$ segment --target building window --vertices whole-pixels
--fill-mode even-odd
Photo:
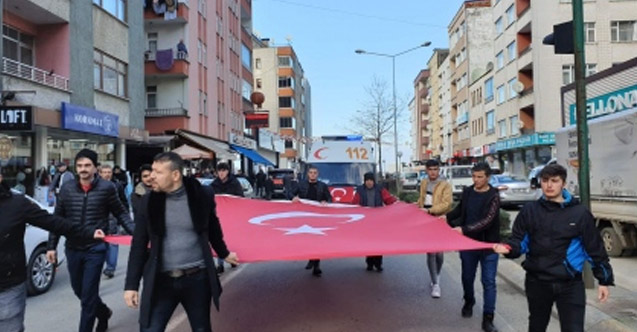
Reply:
[[[585,42],[587,43],[591,43],[595,42],[596,38],[595,26],[595,22],[586,22],[585,24],[584,22],[585,38]]]
[[[637,21],[611,21],[611,41],[616,42],[624,42],[637,41]]]
[[[109,13],[116,17],[120,20],[126,22],[126,0],[93,0],[93,3],[99,6]]]
[[[282,76],[278,78],[278,87],[281,88],[291,87],[294,88],[294,81],[293,77],[284,77]]]
[[[243,98],[247,100],[251,100],[251,96],[253,87],[252,86],[249,82],[244,79],[242,79],[242,94]]]
[[[562,68],[563,85],[566,85],[571,83],[574,82],[575,76],[574,69],[574,65],[563,65]],[[585,75],[587,76],[595,74],[597,72],[596,65],[597,64],[586,64],[586,68]]]
[[[493,110],[490,111],[486,113],[487,130],[487,134],[491,134],[495,132],[495,111]]]
[[[494,91],[493,78],[489,78],[489,79],[485,81],[485,102],[487,103],[493,100],[494,96]]]
[[[98,50],[94,50],[94,88],[103,92],[122,97],[127,97],[127,92],[126,82],[127,74],[127,64],[116,59]]]
[[[146,89],[146,107],[149,108],[157,108],[157,86],[147,86]]]
[[[251,60],[252,55],[251,51],[246,45],[242,43],[242,47],[241,60],[244,68],[249,69],[247,70],[252,71],[251,67],[252,63],[252,58]]]
[[[515,60],[516,58],[516,42],[514,41],[507,46],[507,50],[508,60],[509,62]]]
[[[507,22],[507,26],[509,26],[515,22],[515,6],[513,3],[506,11]]]
[[[497,91],[497,103],[498,105],[504,103],[506,100],[506,91],[504,85],[505,84],[498,86]]]
[[[458,53],[457,58],[456,64],[458,65],[459,64],[463,62],[466,58],[466,48],[462,48],[462,50]]]
[[[596,64],[587,64],[586,67],[586,76],[589,76],[594,74],[598,72],[597,71]]]
[[[261,78],[257,78],[256,81],[256,87],[257,89],[261,89],[262,87],[262,80]]]
[[[158,48],[158,33],[149,33],[147,34],[148,46],[148,51],[153,54],[156,53],[156,52]]]
[[[518,115],[516,115],[511,117],[510,118],[510,135],[515,136],[519,135],[520,132],[519,127],[518,119]]]
[[[505,119],[498,121],[499,133],[499,138],[502,138],[507,137],[507,124]]]
[[[496,36],[498,36],[502,34],[504,30],[504,26],[502,17],[500,17],[496,20],[495,24],[496,32]]]
[[[3,56],[9,59],[28,65],[33,66],[34,62],[33,56],[34,54],[34,38],[17,30],[3,24]]]
[[[496,56],[496,67],[498,70],[504,67],[504,55],[503,51],[500,51]]]
[[[278,59],[278,65],[281,67],[293,67],[293,61],[291,57],[289,56],[279,56]]]
[[[291,140],[285,140],[285,148],[288,149],[292,149],[294,148],[294,144],[292,143],[295,143]]]
[[[514,87],[517,82],[517,78],[514,78],[508,81],[509,93],[509,99],[513,99],[513,98],[517,97],[517,92],[516,92]]]
[[[290,97],[279,97],[279,107],[282,108],[294,108],[294,98]]]
[[[295,123],[296,121],[294,117],[280,117],[280,127],[283,128],[295,128]]]
[[[255,68],[257,69],[261,69],[262,65],[261,60],[260,58],[256,58],[255,61]]]

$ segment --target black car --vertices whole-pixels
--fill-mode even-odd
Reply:
[[[290,184],[294,177],[294,169],[270,169],[268,172],[268,176],[272,176],[273,180],[274,188],[273,197],[280,198],[285,198],[286,196],[285,192],[286,186]]]

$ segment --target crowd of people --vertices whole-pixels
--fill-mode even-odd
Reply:
[[[74,158],[75,175],[64,162],[59,164],[51,181],[39,181],[55,198],[55,213],[50,215],[4,184],[0,173],[0,254],[0,307],[7,308],[0,317],[0,331],[22,331],[26,301],[23,237],[26,222],[51,231],[46,256],[51,263],[56,264],[59,235],[67,236],[65,252],[72,290],[81,303],[79,332],[106,331],[113,312],[99,296],[100,280],[113,278],[117,265],[118,247],[103,241],[105,235],[125,233],[133,235],[126,275],[124,298],[128,307],[140,309],[140,331],[164,331],[177,305],[182,303],[194,331],[211,331],[210,310],[213,303],[218,310],[221,291],[219,275],[224,272],[226,262],[235,268],[239,263],[238,255],[227,248],[215,207],[214,194],[244,196],[244,191],[237,177],[245,177],[242,173],[232,174],[230,165],[220,162],[214,170],[204,169],[195,175],[215,180],[205,186],[193,176],[187,176],[184,161],[174,152],[159,153],[150,164],[142,165],[137,173],[139,181],[135,186],[121,168],[99,163],[97,153],[84,148]],[[546,331],[552,307],[556,302],[563,331],[583,331],[585,300],[582,272],[584,259],[589,260],[599,284],[599,299],[604,302],[609,296],[608,286],[613,285],[612,269],[590,212],[565,190],[566,170],[558,164],[546,166],[540,174],[543,197],[525,206],[515,220],[511,237],[503,241],[500,237],[499,213],[500,203],[498,190],[488,183],[492,171],[487,163],[477,163],[472,170],[473,185],[465,188],[460,201],[454,206],[450,184],[440,176],[440,164],[433,159],[426,163],[427,178],[421,182],[418,206],[426,213],[449,225],[460,234],[479,241],[493,243],[492,250],[460,251],[464,304],[460,311],[461,317],[472,317],[475,303],[474,285],[478,264],[481,269],[481,281],[483,286],[482,331],[495,332],[494,318],[496,307],[496,273],[500,254],[512,259],[526,253],[526,292],[529,308],[529,331]],[[304,199],[327,204],[333,201],[328,186],[322,182],[317,168],[309,166],[306,178],[286,183],[285,197],[295,202]],[[353,204],[376,208],[396,203],[397,199],[378,183],[373,172],[363,176],[354,196]],[[427,253],[432,298],[442,297],[441,274],[444,259],[444,253]],[[274,179],[261,169],[249,179],[255,185],[257,198],[272,199]],[[383,256],[367,256],[365,262],[368,271],[383,272]],[[309,260],[305,267],[317,278],[323,274],[319,257]],[[210,246],[218,257],[215,265]]]

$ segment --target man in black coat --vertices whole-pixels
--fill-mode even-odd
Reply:
[[[290,193],[293,202],[297,202],[301,199],[306,199],[320,202],[323,204],[333,201],[328,187],[324,182],[318,181],[319,172],[316,167],[310,166],[307,175],[307,179],[299,182],[297,186],[293,186]],[[321,276],[322,272],[320,268],[320,259],[310,259],[305,268],[308,269],[313,269],[313,276]]]
[[[109,227],[109,215],[113,214],[128,233],[132,234],[134,226],[129,214],[120,201],[114,184],[96,176],[97,153],[88,149],[83,149],[75,156],[75,165],[79,180],[65,183],[61,188],[58,201],[55,209],[55,214],[66,219],[75,224],[79,224],[88,229],[98,228],[107,231]],[[112,312],[104,303],[99,295],[99,288],[102,270],[105,260],[108,245],[101,241],[81,241],[73,239],[67,239],[65,250],[71,285],[76,296],[81,300],[82,308],[79,327],[79,332],[92,332],[95,327],[95,332],[104,332],[108,327],[108,319],[112,316]],[[47,259],[53,264],[56,260],[56,248],[60,237],[50,233],[47,249]],[[94,327],[96,318],[99,323]]]
[[[123,204],[127,211],[131,211],[125,193],[125,189],[119,181],[113,177],[113,170],[111,166],[107,164],[103,164],[100,169],[99,174],[101,178],[114,184],[117,190],[119,200]],[[106,264],[103,273],[105,277],[109,279],[113,278],[117,265],[118,251],[118,245],[110,243],[109,242],[107,251]],[[117,223],[117,219],[111,214],[109,217],[109,226],[108,233],[111,235],[117,235],[119,232],[119,227]]]
[[[211,185],[214,190],[214,194],[223,194],[244,197],[243,187],[237,178],[230,174],[229,165],[222,162],[217,165],[217,178],[213,181]],[[225,272],[224,261],[220,256],[217,260],[217,273],[221,274]],[[232,267],[236,267],[236,265],[232,265]]]
[[[0,172],[0,209],[2,216],[0,226],[0,306],[0,331],[22,331],[24,328],[23,324],[26,301],[26,262],[24,242],[26,223],[60,234],[65,234],[84,240],[95,240],[104,238],[104,233],[99,229],[88,229],[78,224],[74,224],[56,216],[52,215],[21,194],[12,193],[10,187],[2,181],[3,177]]]
[[[258,173],[256,175],[256,185],[257,197],[262,198],[264,197],[264,193],[265,185],[267,177],[266,173],[260,168]]]
[[[212,300],[218,309],[221,286],[217,276],[210,247],[212,247],[218,256],[233,264],[239,264],[236,253],[229,252],[223,239],[223,234],[215,209],[214,193],[210,187],[203,186],[195,179],[182,177],[184,164],[180,156],[172,152],[165,152],[156,156],[152,167],[153,191],[142,198],[141,207],[136,214],[136,229],[133,237],[129,259],[125,287],[124,299],[129,307],[136,308],[140,305],[138,290],[143,276],[143,287],[139,322],[141,331],[164,331],[177,305],[181,303],[185,309],[193,331],[211,331],[210,312]]]
[[[139,174],[141,181],[136,185],[134,190],[131,196],[131,206],[133,213],[136,213],[140,205],[141,199],[142,197],[152,190],[152,186],[151,175],[152,169],[150,164],[144,164],[140,167]]]

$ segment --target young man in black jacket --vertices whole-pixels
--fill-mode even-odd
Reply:
[[[0,172],[0,210],[2,214],[0,225],[0,309],[0,331],[23,331],[24,316],[27,292],[25,282],[27,277],[24,241],[26,223],[60,234],[65,234],[83,240],[94,240],[103,239],[104,235],[103,231],[99,229],[89,229],[77,224],[71,223],[57,216],[53,216],[23,195],[12,193],[10,187],[2,181],[3,177]]]
[[[319,172],[316,167],[310,166],[307,175],[307,180],[299,181],[298,186],[291,186],[290,194],[293,202],[297,202],[301,199],[306,199],[320,202],[323,204],[333,201],[328,187],[325,183],[318,180]],[[305,269],[313,269],[313,276],[321,276],[322,272],[320,268],[320,259],[313,259],[308,261]]]
[[[230,173],[229,164],[221,162],[217,166],[217,178],[213,181],[211,185],[214,190],[215,194],[224,194],[242,197],[244,197],[243,187],[237,178]],[[224,265],[225,265],[223,258],[217,258],[217,273],[220,274],[224,273],[225,269]],[[233,269],[236,265],[232,264]]]
[[[526,204],[515,219],[512,235],[506,243],[494,245],[494,251],[503,254],[508,258],[516,258],[525,253],[527,257],[522,266],[527,271],[525,283],[526,294],[529,308],[529,332],[545,331],[549,321],[553,303],[556,303],[562,331],[583,331],[586,304],[584,284],[582,280],[582,269],[586,259],[591,263],[594,275],[599,282],[598,297],[601,302],[605,302],[609,296],[608,286],[614,285],[612,269],[599,232],[595,226],[595,221],[591,213],[564,189],[567,172],[563,166],[554,163],[543,168],[539,175],[543,196],[537,201]]]
[[[446,215],[447,219],[457,232],[475,240],[486,242],[499,242],[499,213],[500,203],[499,192],[489,184],[491,169],[487,163],[482,162],[475,165],[472,169],[472,175],[473,185],[464,189],[461,200],[454,210]],[[473,307],[475,303],[474,290],[474,282],[478,264],[482,267],[481,280],[483,286],[484,298],[482,328],[485,332],[498,332],[493,323],[496,298],[496,284],[495,280],[497,271],[498,255],[492,251],[475,250],[460,252],[462,275],[462,281],[464,293],[464,304],[461,311],[462,316],[467,318],[473,316]]]
[[[211,247],[218,256],[233,264],[238,264],[237,254],[227,250],[219,220],[217,216],[213,190],[208,186],[202,186],[196,179],[182,177],[184,164],[180,156],[172,152],[165,152],[156,156],[152,165],[153,191],[148,195],[144,196],[135,217],[136,227],[130,251],[124,296],[127,305],[132,308],[138,308],[140,301],[138,290],[143,276],[143,284],[139,322],[141,331],[146,332],[164,331],[177,305],[181,303],[187,314],[192,331],[211,332],[210,313],[212,300],[218,310],[221,285],[215,271]]]
[[[129,214],[118,197],[116,187],[110,182],[96,176],[97,153],[88,149],[83,149],[75,156],[75,165],[79,180],[67,182],[61,188],[58,201],[55,210],[55,215],[65,218],[74,224],[82,225],[86,228],[98,228],[104,230],[109,230],[109,214],[113,215],[130,235],[134,231],[134,225]],[[101,299],[99,295],[99,288],[102,270],[106,258],[107,244],[100,241],[81,241],[73,239],[67,239],[65,252],[72,287],[75,294],[81,302],[82,308],[79,328],[79,332],[93,332],[96,317],[98,321],[95,332],[104,332],[108,327],[108,319],[112,316],[112,312]],[[52,264],[57,260],[56,248],[60,237],[50,233],[47,249],[47,258]]]

